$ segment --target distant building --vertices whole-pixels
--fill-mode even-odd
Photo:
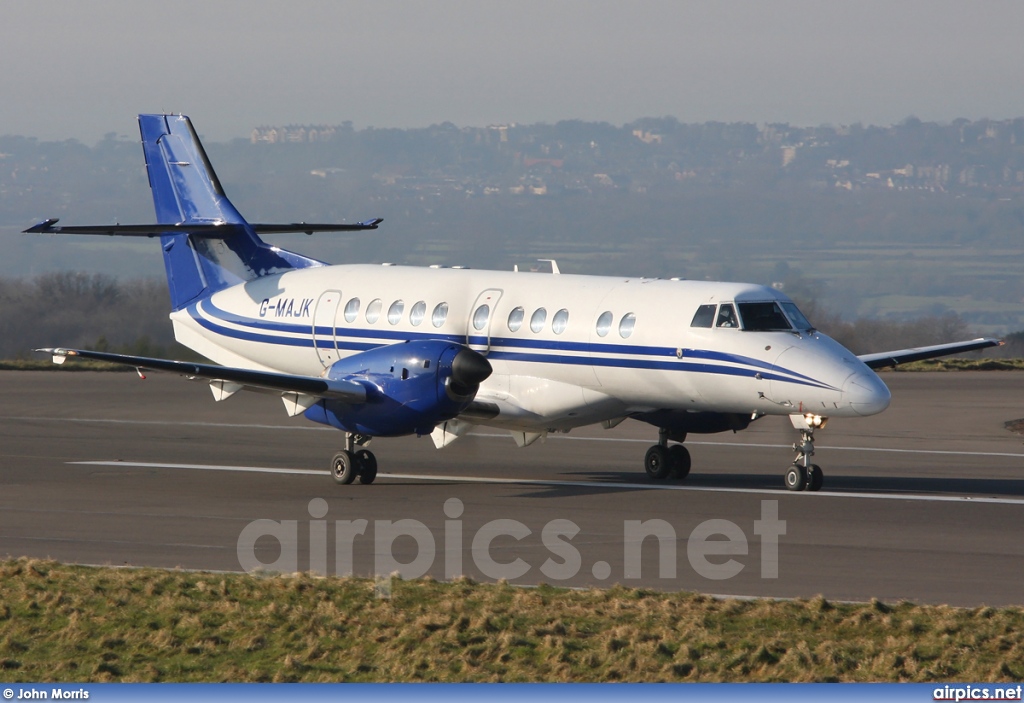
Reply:
[[[632,134],[641,141],[647,144],[651,144],[655,143],[660,144],[662,143],[662,135],[652,133],[648,131],[638,129],[632,131]]]
[[[276,126],[262,126],[254,128],[249,136],[252,144],[266,143],[270,144],[277,143],[310,143],[332,141],[335,137],[340,126],[320,125],[293,125],[284,127]]]
[[[796,157],[797,150],[797,146],[784,146],[782,149],[782,167],[784,168],[794,161]]]

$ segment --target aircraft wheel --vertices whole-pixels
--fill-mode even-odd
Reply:
[[[659,445],[654,445],[647,451],[644,462],[646,471],[649,477],[656,480],[661,480],[667,478],[671,472],[671,463],[669,453],[666,447]]]
[[[803,491],[807,484],[807,475],[803,466],[793,465],[787,471],[784,477],[786,488],[791,491]]]
[[[372,484],[377,475],[377,461],[374,454],[368,450],[363,449],[358,451],[355,455],[355,462],[359,471],[359,479],[360,483],[365,485]]]
[[[819,465],[812,465],[808,481],[807,490],[812,491],[819,491],[823,484],[823,472]]]
[[[685,446],[681,444],[675,444],[668,449],[669,462],[674,478],[682,480],[688,476],[691,466],[691,458],[690,454]]]
[[[356,470],[355,461],[352,455],[347,451],[341,451],[334,456],[332,462],[332,475],[336,483],[346,485],[352,483],[356,476]]]

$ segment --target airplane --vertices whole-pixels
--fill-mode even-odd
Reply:
[[[891,393],[873,369],[999,345],[1001,341],[988,338],[857,356],[815,328],[783,292],[756,284],[562,274],[554,263],[551,273],[359,264],[332,265],[265,243],[258,235],[276,232],[361,231],[378,229],[380,217],[352,224],[249,224],[230,203],[188,116],[144,113],[138,119],[156,215],[156,224],[64,226],[49,218],[24,232],[159,237],[169,288],[175,339],[215,363],[195,363],[59,347],[43,349],[58,364],[72,358],[100,360],[207,381],[217,402],[244,390],[280,395],[287,413],[342,430],[345,445],[331,460],[331,474],[338,484],[374,482],[378,460],[366,447],[372,438],[428,434],[441,449],[480,426],[503,429],[523,448],[548,435],[594,424],[610,429],[629,418],[657,427],[658,441],[646,451],[643,466],[650,479],[686,478],[692,463],[684,442],[688,435],[742,430],[764,416],[787,416],[800,434],[795,459],[783,474],[786,489],[817,491],[823,486],[823,471],[813,462],[815,434],[831,418],[870,416],[887,409]]]

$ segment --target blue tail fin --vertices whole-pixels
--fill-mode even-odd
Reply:
[[[235,284],[291,269],[323,265],[319,261],[267,245],[228,200],[188,117],[177,115],[139,115],[139,121],[147,168],[158,224],[180,232],[161,232],[161,241],[173,310],[178,310],[198,299]]]

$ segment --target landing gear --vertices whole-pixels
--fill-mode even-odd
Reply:
[[[685,479],[690,470],[691,460],[689,452],[682,444],[668,445],[669,438],[681,442],[685,439],[685,434],[670,435],[667,429],[659,429],[659,443],[650,447],[645,456],[644,463],[645,470],[649,477],[655,480],[662,480],[672,476],[678,479]]]
[[[784,477],[785,485],[788,490],[797,491],[805,490],[812,491],[818,491],[822,487],[823,481],[823,473],[819,465],[812,465],[808,471],[804,466],[797,464],[793,464],[787,471]]]
[[[803,490],[814,491],[820,490],[823,484],[823,473],[819,465],[811,463],[811,458],[814,454],[814,430],[826,425],[827,419],[813,414],[806,415],[791,415],[790,419],[795,428],[799,430],[801,435],[801,440],[792,446],[797,453],[792,465],[786,472],[784,476],[784,482],[787,489],[793,491],[799,491]]]
[[[344,485],[350,484],[358,477],[361,484],[372,484],[377,475],[377,461],[373,453],[366,449],[355,450],[356,445],[367,444],[371,438],[346,432],[346,449],[336,454],[332,461],[332,475],[336,483]]]
[[[804,490],[807,485],[807,475],[804,467],[795,464],[787,470],[784,477],[786,488],[792,491],[799,491]]]
[[[691,464],[691,457],[686,447],[681,444],[676,444],[669,447],[668,452],[674,478],[681,480],[686,478],[690,472]]]
[[[646,472],[651,479],[660,480],[667,478],[671,472],[671,468],[668,448],[659,444],[650,447],[646,453],[644,462]]]
[[[358,451],[355,455],[356,464],[359,468],[359,479],[360,483],[365,485],[372,484],[376,477],[377,473],[377,461],[374,454],[368,450],[364,449]]]
[[[812,465],[807,488],[811,491],[819,491],[823,484],[823,473],[819,465]]]
[[[344,485],[351,484],[354,480],[357,474],[354,457],[347,451],[341,451],[334,456],[332,462],[332,474],[336,483]]]

